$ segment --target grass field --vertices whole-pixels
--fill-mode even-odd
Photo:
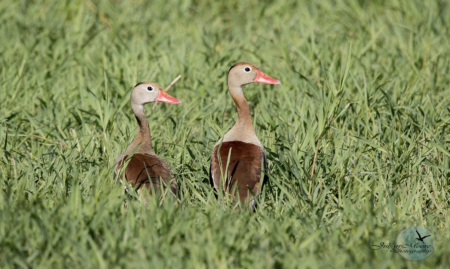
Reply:
[[[450,3],[446,1],[397,0],[387,1],[340,0],[310,1],[287,0],[281,1],[232,0],[222,1],[83,1],[79,0],[27,1],[2,0],[0,4],[0,268],[447,268],[450,263],[449,239],[450,155]],[[226,89],[226,77],[229,67],[237,61],[251,61],[270,76],[283,81],[281,86],[254,84],[245,87],[244,91],[251,107],[256,131],[267,152],[270,181],[263,192],[262,205],[255,213],[237,210],[217,202],[209,185],[209,161],[213,144],[235,123],[235,107]],[[133,85],[140,81],[153,81],[165,88],[179,73],[183,78],[168,92],[183,101],[182,105],[159,104],[156,109],[146,108],[155,150],[172,168],[182,190],[181,205],[150,199],[148,207],[124,195],[123,187],[113,177],[114,159],[136,135],[137,126],[129,104],[129,96]],[[400,232],[409,226],[422,226],[430,229],[435,241],[434,252],[427,260],[412,262],[386,249],[374,251],[369,246],[382,242],[393,243]]]

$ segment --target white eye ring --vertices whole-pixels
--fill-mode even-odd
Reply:
[[[152,91],[154,90],[154,87],[150,86],[149,87],[148,85],[147,90],[151,92]]]
[[[251,67],[248,67],[248,66],[244,68],[244,71],[248,73],[252,71]]]

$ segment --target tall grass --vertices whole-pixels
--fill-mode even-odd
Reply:
[[[444,268],[448,266],[450,148],[450,71],[450,8],[447,1],[394,0],[390,1],[290,1],[80,1],[0,1],[0,159],[0,268],[250,268]],[[229,67],[236,61],[251,61],[269,75],[282,81],[282,86],[250,85],[243,88],[251,106],[256,131],[267,152],[270,180],[262,195],[262,204],[255,213],[237,210],[217,203],[209,184],[209,161],[213,145],[234,123],[236,115],[234,105],[226,89],[226,75]],[[138,81],[153,81],[164,87],[178,74],[184,76],[169,93],[183,101],[181,106],[158,105],[157,109],[146,108],[153,137],[154,149],[172,168],[182,191],[182,203],[178,206],[151,200],[148,207],[126,196],[121,185],[113,177],[114,159],[136,135],[137,126],[129,105],[130,89]],[[393,242],[402,230],[411,226],[426,226],[436,239],[434,253],[422,262],[411,262],[388,250],[372,251],[369,246],[382,242]]]

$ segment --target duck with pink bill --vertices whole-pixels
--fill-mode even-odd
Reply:
[[[131,107],[137,121],[139,128],[137,136],[127,148],[127,149],[118,156],[115,162],[116,174],[121,174],[122,169],[124,169],[122,177],[120,179],[122,183],[133,186],[139,194],[143,188],[147,190],[152,194],[157,193],[161,190],[170,190],[165,193],[170,193],[177,197],[178,195],[177,182],[174,178],[169,166],[154,152],[151,142],[151,135],[148,121],[144,112],[144,105],[153,102],[162,102],[172,104],[181,104],[181,101],[162,90],[157,84],[150,82],[141,82],[136,85],[132,91],[130,99]]]
[[[280,81],[268,76],[251,63],[241,62],[235,64],[230,68],[227,79],[228,85],[228,90],[236,105],[238,116],[235,124],[215,145],[213,149],[210,166],[210,184],[216,191],[223,190],[228,194],[234,203],[239,202],[244,205],[251,207],[255,206],[255,196],[261,192],[263,185],[267,180],[267,173],[262,181],[261,179],[262,171],[267,169],[267,164],[266,157],[263,146],[256,135],[252,122],[251,114],[249,105],[244,95],[242,87],[247,84],[253,83],[276,84],[281,84]]]

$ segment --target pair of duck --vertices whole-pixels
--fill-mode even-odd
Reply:
[[[217,192],[221,189],[228,193],[233,201],[251,206],[256,204],[254,198],[260,193],[267,176],[261,181],[262,171],[267,170],[267,162],[263,147],[256,135],[253,127],[249,105],[243,94],[242,86],[253,82],[269,84],[281,84],[278,80],[271,78],[250,63],[241,62],[233,65],[230,69],[228,75],[228,89],[237,107],[238,118],[236,124],[215,144],[212,154],[210,166],[210,183]],[[178,196],[177,184],[169,167],[152,149],[149,124],[144,112],[144,105],[151,102],[164,102],[172,104],[181,104],[179,100],[164,92],[157,84],[150,82],[141,82],[136,85],[131,94],[131,106],[139,126],[139,131],[135,139],[128,147],[125,152],[121,153],[116,160],[116,172],[122,175],[121,181],[135,186],[138,193],[143,189],[147,189],[151,193],[157,193],[159,190],[169,188],[174,195]],[[121,172],[124,167],[125,171]]]

